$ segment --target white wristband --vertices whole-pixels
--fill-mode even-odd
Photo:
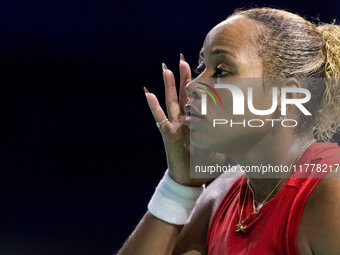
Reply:
[[[169,223],[180,225],[185,224],[189,222],[191,217],[191,213],[195,205],[196,201],[205,188],[205,184],[200,187],[193,187],[182,185],[176,182],[172,179],[168,173],[167,169],[162,179],[159,183],[148,205],[148,210],[156,217],[160,219]]]

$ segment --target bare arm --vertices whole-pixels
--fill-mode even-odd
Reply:
[[[127,255],[140,254],[138,255],[148,254],[152,255],[153,254],[162,255],[171,254],[174,245],[177,237],[180,231],[181,231],[182,225],[176,225],[167,223],[155,217],[148,211],[146,213],[139,223],[136,228],[130,236],[118,254],[121,255]]]
[[[206,248],[205,241],[214,202],[218,196],[219,192],[217,187],[220,182],[215,180],[201,195],[196,206],[190,223],[183,226],[168,223],[155,217],[149,212],[146,213],[136,228],[125,243],[119,253],[119,255],[130,255],[134,254],[143,255],[149,255],[184,254],[188,255],[201,254],[206,254]],[[175,84],[175,79],[172,72],[163,64],[163,80],[164,80],[167,115],[165,113],[159,103],[156,95],[145,90],[148,104],[156,122],[162,122],[163,124],[158,128],[162,136],[167,158],[167,163],[170,177],[177,183],[188,186],[200,186],[208,181],[208,179],[190,179],[190,159],[189,128],[185,124],[185,116],[184,105],[189,101],[185,91],[185,86],[191,79],[190,65],[182,57],[179,63],[180,75],[180,90],[178,96]],[[225,161],[225,156],[212,153],[213,158]],[[225,191],[227,185],[222,185],[222,190]],[[170,119],[163,123],[168,117]]]
[[[189,129],[185,124],[185,117],[184,106],[188,100],[184,87],[191,79],[190,66],[182,58],[179,63],[180,73],[180,91],[178,96],[175,84],[175,79],[172,72],[163,64],[162,64],[166,103],[167,116],[160,105],[156,96],[145,89],[147,102],[154,117],[156,122],[160,122],[168,118],[169,120],[162,125],[159,129],[161,133],[167,156],[167,163],[169,170],[169,175],[178,183],[188,186],[199,186],[206,182],[202,180],[195,181],[190,179],[189,172],[190,159],[189,136]],[[135,254],[155,254],[160,255],[167,254],[171,254],[176,240],[183,226],[181,225],[170,224],[155,217],[149,211],[148,210],[137,226],[120,251],[118,255]]]
[[[150,255],[154,254],[161,255],[166,254],[181,255],[200,255],[207,254],[206,240],[208,229],[211,219],[217,208],[220,202],[235,180],[240,175],[235,175],[234,178],[217,178],[209,185],[199,198],[190,222],[182,226],[167,223],[154,217],[151,213],[147,212],[134,231],[125,243],[118,255],[129,255],[136,254],[141,255],[146,254]]]

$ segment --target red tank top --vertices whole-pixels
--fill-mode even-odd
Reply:
[[[237,225],[247,185],[247,178],[245,174],[236,180],[219,205],[214,215],[208,230],[207,241],[208,254],[211,255],[274,255],[284,254],[285,255],[298,255],[297,245],[296,241],[297,237],[297,232],[300,220],[305,203],[309,195],[315,186],[328,171],[314,171],[308,175],[310,178],[301,178],[301,173],[305,170],[299,171],[293,173],[273,199],[263,205],[258,213],[253,213],[252,202],[252,193],[248,191],[242,216],[242,220],[249,215],[248,219],[244,223],[247,227],[246,232],[242,232],[236,233]],[[299,165],[304,169],[305,164],[324,164],[331,165],[336,169],[336,164],[340,164],[340,147],[335,143],[314,143],[308,147],[296,164],[298,170]]]

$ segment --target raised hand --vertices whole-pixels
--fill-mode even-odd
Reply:
[[[185,116],[184,107],[189,99],[185,91],[185,86],[191,79],[191,73],[189,64],[184,59],[183,55],[180,54],[179,68],[180,70],[180,83],[179,96],[178,96],[175,83],[175,79],[173,73],[168,69],[164,63],[162,64],[166,103],[167,115],[164,112],[156,96],[145,88],[144,89],[149,106],[156,122],[160,125],[159,129],[162,135],[167,157],[167,162],[170,176],[178,183],[189,186],[200,186],[208,180],[190,178],[190,145],[189,128],[185,123]]]

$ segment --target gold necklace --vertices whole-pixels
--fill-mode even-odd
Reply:
[[[250,215],[248,215],[243,221],[242,219],[242,215],[245,202],[247,195],[248,189],[250,189],[252,193],[253,197],[252,206],[253,204],[253,209],[254,213],[258,213],[258,208],[256,205],[255,195],[253,190],[249,182],[249,179],[247,179],[247,186],[240,213],[239,222],[235,225],[237,225],[237,228],[236,233],[241,232],[245,232],[247,225],[242,225],[246,219],[248,219]],[[291,165],[289,171],[290,172],[293,165],[295,165],[309,146],[315,142],[317,141],[314,139],[310,141],[304,146],[303,146],[298,155],[294,161],[294,164]],[[284,178],[281,178],[274,188],[269,194],[266,198],[262,203],[262,207],[268,199],[276,189]]]
[[[254,213],[258,214],[258,207],[256,205],[255,195],[250,183],[249,182],[249,178],[247,181],[247,184],[252,193],[253,197],[252,206],[253,204],[253,209]],[[265,199],[264,201],[263,199],[262,206],[265,204],[268,199],[276,189],[284,178],[281,178],[275,186],[274,188]]]
[[[248,187],[248,184],[245,192],[245,195],[243,201],[242,208],[241,206],[240,216],[238,224],[237,225],[236,223],[237,227],[236,233],[241,232],[245,232],[245,227],[246,229],[247,225],[242,225],[245,220],[248,219],[249,215],[242,221],[241,222],[242,214],[245,202],[247,195],[249,185]]]
[[[243,210],[245,202],[247,196],[247,192],[249,188],[253,194],[253,198],[254,198],[254,193],[250,186],[249,181],[249,179],[247,179],[247,186],[243,202],[241,209],[239,221],[237,225],[237,229],[236,232],[245,232],[247,225],[242,225],[245,220],[249,218],[250,215],[248,215],[245,219],[241,221]],[[282,178],[281,178],[274,188],[266,198],[263,203],[268,199],[278,186],[281,182],[284,179]],[[254,201],[256,201],[253,199],[253,209],[257,214],[257,212]]]

